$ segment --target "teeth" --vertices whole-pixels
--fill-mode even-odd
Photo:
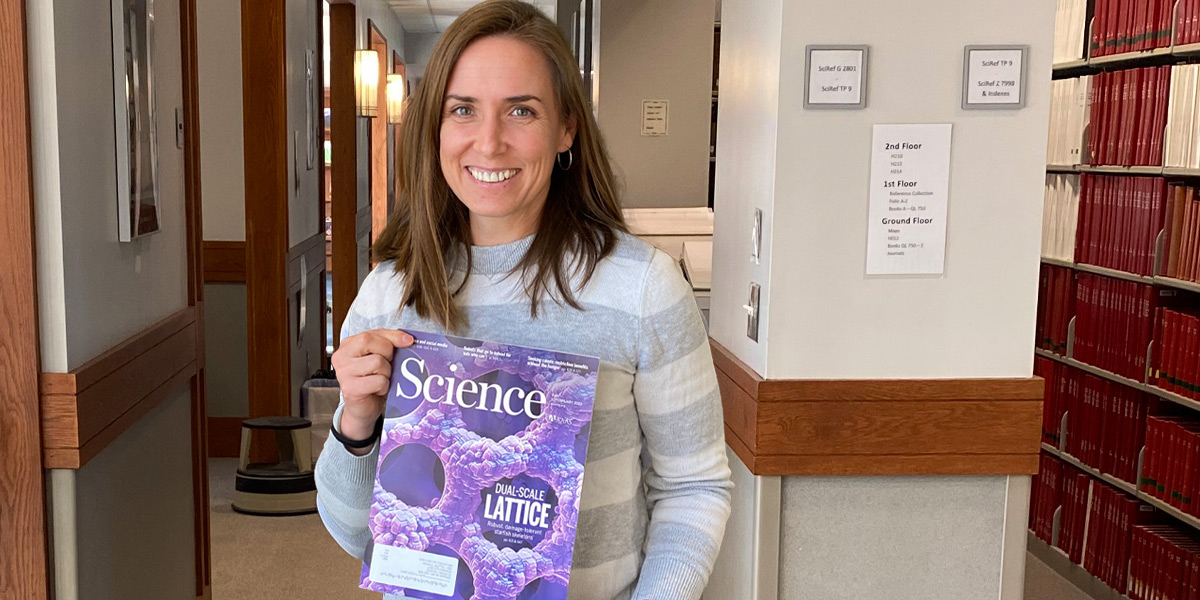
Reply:
[[[474,178],[483,182],[492,182],[492,183],[504,181],[510,178],[516,174],[517,170],[513,169],[498,171],[489,171],[472,168],[468,168]]]

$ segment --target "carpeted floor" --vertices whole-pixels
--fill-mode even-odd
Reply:
[[[281,600],[380,599],[380,594],[359,589],[357,585],[361,562],[347,555],[330,537],[316,514],[296,517],[257,517],[234,513],[231,508],[237,463],[236,459],[210,459],[212,586],[212,600]]]
[[[1092,600],[1089,596],[1062,577],[1045,564],[1031,554],[1026,553],[1026,572],[1024,600]]]
[[[210,459],[211,524],[213,572],[212,600],[281,600],[378,599],[380,595],[359,589],[356,584],[361,563],[341,550],[324,529],[317,515],[294,517],[256,517],[234,513],[231,508],[237,459]],[[1024,600],[1091,600],[1088,597],[1032,555],[1027,554]]]

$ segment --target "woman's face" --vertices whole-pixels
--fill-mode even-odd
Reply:
[[[561,118],[547,60],[534,48],[510,37],[492,36],[476,40],[466,47],[451,72],[444,100],[440,133],[440,160],[442,172],[451,189],[470,211],[470,222],[474,245],[495,245],[513,241],[535,233],[548,192],[557,154],[570,148],[575,129]]]

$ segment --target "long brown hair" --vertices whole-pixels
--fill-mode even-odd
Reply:
[[[451,191],[441,171],[439,153],[444,97],[452,69],[466,47],[479,38],[502,35],[524,42],[541,53],[549,66],[563,123],[574,119],[577,134],[571,145],[572,160],[568,169],[553,168],[549,192],[532,245],[512,273],[521,273],[534,319],[539,302],[547,296],[581,310],[574,294],[590,280],[599,261],[614,249],[617,231],[626,231],[605,146],[588,105],[574,56],[559,28],[532,6],[516,0],[491,0],[470,8],[444,31],[434,48],[423,79],[404,110],[400,160],[397,165],[400,190],[394,213],[372,249],[378,260],[395,260],[395,270],[406,278],[402,306],[413,307],[421,317],[432,318],[452,332],[466,325],[465,313],[452,300],[463,284],[451,291],[451,257],[465,255],[467,273],[470,269],[470,252],[460,253],[459,248],[471,246],[468,208]],[[576,289],[572,289],[572,278],[579,277]]]

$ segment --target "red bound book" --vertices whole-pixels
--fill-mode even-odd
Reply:
[[[1163,66],[1159,68],[1158,86],[1155,100],[1157,116],[1155,120],[1154,135],[1154,143],[1151,154],[1152,158],[1150,165],[1163,166],[1164,144],[1164,136],[1167,116],[1168,98],[1170,88],[1171,66]]]
[[[1086,571],[1094,575],[1098,574],[1101,570],[1099,566],[1100,540],[1102,536],[1102,521],[1104,517],[1102,509],[1102,504],[1099,500],[1101,486],[1094,486],[1092,501],[1087,509],[1088,515],[1084,531],[1086,536],[1087,544],[1080,563]]]
[[[1108,78],[1106,73],[1099,73],[1092,77],[1091,101],[1092,105],[1088,117],[1087,131],[1088,151],[1087,163],[1093,165],[1102,164],[1100,152],[1101,152],[1104,129],[1107,94],[1106,89]]]
[[[1176,278],[1179,259],[1179,247],[1184,205],[1182,194],[1182,189],[1178,186],[1171,186],[1168,190],[1168,203],[1165,209],[1165,222],[1164,226],[1165,236],[1163,247],[1164,249],[1163,274],[1168,277]]]
[[[1149,381],[1151,385],[1161,385],[1161,379],[1164,366],[1164,354],[1165,309],[1161,307],[1156,307],[1154,317],[1154,328]]]
[[[1083,256],[1076,261],[1086,264],[1095,264],[1099,246],[1099,238],[1102,221],[1102,208],[1100,202],[1100,194],[1096,177],[1089,174],[1082,174],[1082,188],[1087,196],[1088,218],[1085,240],[1086,244]]]
[[[1135,0],[1125,0],[1118,3],[1119,11],[1118,24],[1116,34],[1116,41],[1114,53],[1124,53],[1132,51],[1129,42],[1130,34],[1132,26],[1132,13]]]
[[[1195,241],[1194,231],[1195,205],[1193,198],[1192,188],[1185,188],[1184,213],[1180,235],[1180,262],[1178,276],[1181,280],[1193,281],[1193,265]]]
[[[1158,67],[1152,67],[1144,69],[1145,74],[1141,88],[1141,117],[1138,121],[1138,149],[1134,165],[1150,165],[1150,149],[1153,143],[1153,131],[1154,121],[1157,115],[1154,97],[1157,91]],[[1144,39],[1145,43],[1150,43],[1148,37]]]
[[[1083,262],[1084,250],[1086,247],[1086,241],[1088,233],[1089,215],[1089,205],[1087,197],[1088,191],[1086,185],[1081,177],[1079,190],[1080,194],[1078,205],[1077,224],[1076,232],[1072,257],[1075,262]]]
[[[1145,561],[1149,551],[1144,530],[1140,528],[1135,528],[1132,537],[1131,554],[1132,558],[1129,581],[1129,588],[1127,594],[1131,600],[1145,600],[1142,583],[1146,572]]]
[[[1189,423],[1183,429],[1185,440],[1184,450],[1185,458],[1181,475],[1181,494],[1179,508],[1184,512],[1189,514],[1193,513],[1196,479],[1195,472],[1198,466],[1197,461],[1197,453],[1200,449],[1196,423]]]
[[[1118,79],[1121,81],[1119,103],[1121,107],[1120,112],[1120,117],[1115,130],[1113,160],[1107,164],[1118,165],[1128,165],[1126,150],[1130,140],[1129,128],[1135,116],[1134,112],[1136,108],[1135,97],[1132,90],[1137,69],[1118,72]]]
[[[1133,178],[1121,177],[1114,180],[1116,214],[1116,230],[1112,239],[1116,255],[1112,264],[1107,266],[1123,271],[1130,272],[1129,266],[1132,247],[1130,234],[1132,218],[1132,199],[1131,184]]]
[[[1129,122],[1126,129],[1127,139],[1124,165],[1137,165],[1138,147],[1142,139],[1142,122],[1146,117],[1144,96],[1149,68],[1142,68],[1133,70],[1133,80],[1130,86],[1130,96],[1131,108]]]
[[[1166,205],[1168,194],[1165,180],[1154,178],[1150,178],[1150,207],[1148,228],[1146,228],[1145,261],[1143,268],[1143,273],[1150,276],[1158,275],[1155,270],[1155,262],[1163,262],[1157,258],[1160,254],[1156,253],[1158,239],[1164,227],[1164,215],[1166,211]]]
[[[1150,381],[1148,370],[1147,358],[1148,352],[1153,350],[1151,344],[1154,325],[1153,316],[1157,308],[1158,295],[1156,290],[1151,286],[1144,285],[1140,287],[1142,291],[1138,344],[1138,351],[1135,357],[1136,379],[1139,383]]]
[[[1188,187],[1184,190],[1187,206],[1191,209],[1188,216],[1188,220],[1184,223],[1183,237],[1188,241],[1187,261],[1184,276],[1187,281],[1197,281],[1197,270],[1196,270],[1198,254],[1197,224],[1200,220],[1200,204],[1197,203],[1196,188]]]
[[[1135,49],[1140,51],[1149,49],[1153,47],[1150,34],[1152,20],[1154,16],[1154,0],[1138,0],[1136,25],[1134,33],[1134,41]]]
[[[1145,440],[1146,448],[1141,480],[1137,482],[1139,491],[1154,496],[1159,476],[1160,455],[1162,450],[1161,441],[1161,431],[1163,424],[1157,417],[1147,417],[1146,426],[1146,436]]]
[[[1120,125],[1123,121],[1123,117],[1126,107],[1123,101],[1125,94],[1125,82],[1126,78],[1125,71],[1117,71],[1112,74],[1113,82],[1111,89],[1111,108],[1109,118],[1109,125],[1106,138],[1107,142],[1105,150],[1105,165],[1113,165],[1117,164],[1116,146],[1119,139],[1121,129]]]
[[[1183,371],[1181,372],[1178,392],[1182,395],[1191,397],[1196,379],[1196,363],[1197,359],[1196,344],[1198,329],[1197,317],[1187,314],[1184,322],[1185,326],[1183,340],[1183,352],[1184,360]]]
[[[1160,374],[1159,385],[1164,389],[1173,390],[1178,377],[1179,361],[1178,353],[1180,330],[1180,314],[1174,311],[1168,310],[1163,313],[1165,318],[1163,338],[1163,364],[1164,372]]]
[[[1156,217],[1162,210],[1156,192],[1158,178],[1143,178],[1140,184],[1142,203],[1141,219],[1138,228],[1138,235],[1139,243],[1138,247],[1139,261],[1137,273],[1147,276],[1152,276],[1152,261],[1154,246],[1153,234],[1158,232],[1154,229],[1153,223]]]

